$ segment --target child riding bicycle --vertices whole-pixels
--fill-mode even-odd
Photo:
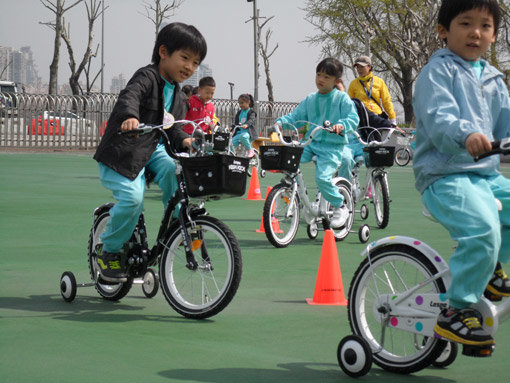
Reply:
[[[481,326],[479,313],[470,307],[487,291],[491,294],[485,295],[493,299],[510,296],[510,281],[500,265],[510,260],[510,181],[499,173],[499,156],[493,156],[474,163],[473,157],[491,149],[490,141],[508,136],[510,132],[510,100],[502,74],[481,57],[496,39],[501,13],[497,0],[443,0],[438,15],[438,34],[447,44],[447,49],[438,50],[422,70],[417,80],[413,103],[417,123],[414,168],[416,186],[428,211],[449,231],[450,236],[459,244],[449,260],[452,282],[446,296],[451,306],[441,312],[434,330],[441,337],[460,343],[477,346],[495,344],[494,339]],[[498,213],[498,199],[504,208]]]
[[[330,226],[334,228],[342,227],[345,223],[349,216],[348,208],[343,205],[344,198],[332,182],[333,176],[342,160],[342,148],[347,143],[346,134],[355,129],[359,122],[355,106],[347,94],[338,90],[336,86],[341,80],[343,72],[343,66],[339,61],[333,58],[326,58],[320,62],[316,68],[316,84],[318,91],[307,96],[296,108],[292,113],[277,119],[276,123],[285,129],[287,124],[293,124],[297,121],[306,120],[321,126],[326,119],[330,121],[336,134],[332,134],[322,130],[314,137],[310,145],[306,146],[301,157],[301,163],[311,162],[315,155],[317,160],[315,175],[316,184],[323,196],[334,208]],[[309,135],[311,131],[308,131],[305,140]]]
[[[159,125],[173,120],[170,113],[178,119],[182,119],[186,112],[186,95],[180,91],[179,83],[190,77],[205,57],[207,50],[205,39],[195,27],[181,23],[173,23],[164,27],[158,34],[152,56],[152,64],[138,70],[121,92],[108,121],[107,128],[93,159],[98,161],[101,181],[104,186],[112,191],[114,198],[118,201],[110,211],[110,217],[104,233],[101,238],[103,243],[102,248],[98,250],[97,259],[102,278],[109,282],[126,282],[126,276],[122,250],[124,245],[132,235],[143,207],[145,184],[145,171],[148,170],[155,175],[155,180],[163,192],[162,201],[165,206],[177,189],[177,182],[175,174],[176,166],[160,141],[161,133],[157,131],[139,136],[119,133],[137,128],[140,123]],[[191,138],[178,126],[174,126],[168,130],[168,135],[177,149],[183,149],[191,146]]]
[[[232,139],[232,145],[235,149],[241,143],[248,151],[247,157],[253,157],[254,153],[251,143],[257,138],[256,121],[256,113],[253,109],[254,104],[254,100],[252,95],[246,93],[239,96],[238,101],[240,109],[235,115],[234,126],[241,126]]]

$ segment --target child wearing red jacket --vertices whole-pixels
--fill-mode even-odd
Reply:
[[[209,117],[209,123],[200,122],[199,126],[205,133],[209,133],[216,124],[217,124],[218,120],[215,115],[215,110],[214,105],[212,102],[216,85],[214,79],[211,77],[205,77],[200,80],[197,94],[190,97],[187,103],[188,107],[188,110],[184,119],[193,121],[202,120],[207,117]],[[191,135],[193,132],[193,125],[188,124],[183,127],[185,132]]]

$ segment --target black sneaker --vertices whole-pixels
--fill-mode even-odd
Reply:
[[[434,332],[439,336],[457,343],[476,346],[481,346],[495,344],[494,339],[483,328],[480,323],[481,316],[480,313],[475,310],[470,308],[462,309],[456,309],[451,307],[440,312],[437,323],[434,328]]]
[[[506,297],[510,296],[510,280],[503,269],[500,263],[498,262],[495,269],[494,273],[487,286],[485,294],[487,296],[493,297],[495,298],[490,300],[501,300],[501,297]]]
[[[98,266],[102,279],[109,282],[115,282],[119,283],[123,282],[127,282],[127,276],[122,267],[121,262],[121,253],[110,253],[103,250],[101,245],[97,250],[96,262]]]

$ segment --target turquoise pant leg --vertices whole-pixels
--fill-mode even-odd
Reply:
[[[351,178],[352,171],[356,163],[356,159],[363,156],[363,146],[360,142],[345,145],[342,154],[342,159],[341,164],[339,170],[339,176],[350,180]]]
[[[247,150],[251,149],[251,142],[249,132],[248,130],[242,130],[235,135],[232,140],[232,144],[234,148],[238,146],[240,142]]]
[[[343,204],[344,198],[332,181],[334,175],[341,163],[342,157],[342,150],[335,146],[312,142],[312,143],[305,147],[301,159],[302,163],[310,162],[315,155],[317,160],[315,175],[316,184],[322,195],[334,208],[339,207]]]
[[[159,144],[145,167],[156,175],[155,176],[154,180],[163,192],[162,197],[162,201],[165,207],[167,206],[169,199],[173,196],[177,189],[176,166],[175,162],[168,154],[165,149],[163,144]]]
[[[112,252],[116,252],[120,251],[124,243],[128,241],[138,221],[138,219],[143,210],[143,202],[145,190],[145,167],[139,174],[135,180],[131,180],[119,174],[110,168],[100,163],[99,165],[101,182],[104,186],[112,191],[114,197],[118,202],[114,205],[110,211],[110,219],[101,238],[103,242],[103,248],[107,251]],[[163,192],[162,201],[165,207],[171,197],[177,189],[177,180],[175,175],[176,165],[174,161],[166,152],[162,144],[158,144],[156,149],[147,163],[146,168],[154,173],[156,182]],[[177,208],[174,216],[178,212]]]
[[[110,210],[110,217],[105,230],[101,237],[104,250],[111,252],[119,252],[122,248],[125,242],[129,240],[133,231],[136,226],[139,217],[143,209],[143,202],[145,186],[145,173],[144,168],[139,174],[135,180],[131,180],[121,175],[103,164],[99,163],[100,176],[103,186],[112,191],[113,195],[117,202]]]
[[[495,200],[493,189],[496,185],[494,181],[489,178],[465,174],[445,177],[437,181],[426,189],[422,196],[422,201],[429,211],[449,232],[452,239],[459,244],[449,260],[452,282],[447,294],[452,306],[458,308],[468,307],[479,300],[493,272],[500,253],[502,241],[502,227]]]
[[[490,178],[491,186],[495,197],[501,202],[503,209],[499,212],[499,216],[501,225],[501,233],[502,241],[498,260],[502,263],[508,263],[510,260],[510,180],[501,175],[499,175],[494,177]]]

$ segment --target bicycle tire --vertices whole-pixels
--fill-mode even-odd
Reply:
[[[200,216],[193,219],[193,225],[189,224],[186,229],[193,240],[193,250],[198,266],[194,271],[185,266],[187,262],[180,226],[176,221],[167,240],[165,241],[164,248],[160,261],[159,271],[160,285],[167,301],[174,310],[185,317],[195,319],[204,319],[215,315],[222,311],[232,300],[240,284],[242,272],[242,260],[240,246],[233,232],[223,223],[217,219],[209,216]],[[209,259],[204,259],[204,250],[207,251]]]
[[[411,159],[411,155],[410,151],[406,148],[403,147],[398,149],[395,153],[395,163],[400,166],[404,166],[408,165]]]
[[[369,258],[365,258],[354,274],[349,290],[348,311],[348,317],[352,332],[362,337],[369,343],[373,353],[373,358],[375,363],[386,370],[405,374],[418,371],[432,364],[441,354],[446,346],[446,342],[437,338],[420,335],[388,325],[384,326],[384,342],[379,341],[383,336],[383,314],[376,305],[378,294],[397,294],[419,284],[438,272],[436,268],[428,258],[416,249],[406,245],[398,244],[392,244],[372,251]],[[423,286],[419,292],[424,293],[444,293],[446,289],[443,280],[441,278]]]
[[[387,174],[381,173],[376,175],[373,181],[372,200],[374,207],[376,224],[382,229],[386,228],[389,222],[390,211],[389,188],[386,175]]]
[[[335,182],[335,186],[337,186],[339,193],[343,195],[344,199],[344,203],[349,211],[349,216],[344,227],[338,229],[330,228],[333,230],[335,239],[337,242],[345,239],[349,233],[353,225],[354,219],[354,202],[351,191],[351,185],[346,179],[342,178]],[[330,205],[328,203],[328,215],[330,218],[333,212]]]
[[[275,186],[268,195],[264,204],[263,215],[263,223],[266,236],[269,241],[274,247],[279,248],[287,247],[294,239],[297,233],[300,215],[299,199],[296,194],[293,206],[289,206],[292,190],[287,185],[282,183]]]
[[[128,278],[127,282],[117,283],[106,282],[101,280],[96,260],[96,246],[102,242],[100,238],[104,231],[107,223],[110,217],[109,211],[111,207],[107,207],[94,219],[93,226],[90,233],[88,245],[88,263],[90,275],[96,290],[104,299],[112,301],[118,301],[127,295],[132,286],[133,280],[132,278]]]

